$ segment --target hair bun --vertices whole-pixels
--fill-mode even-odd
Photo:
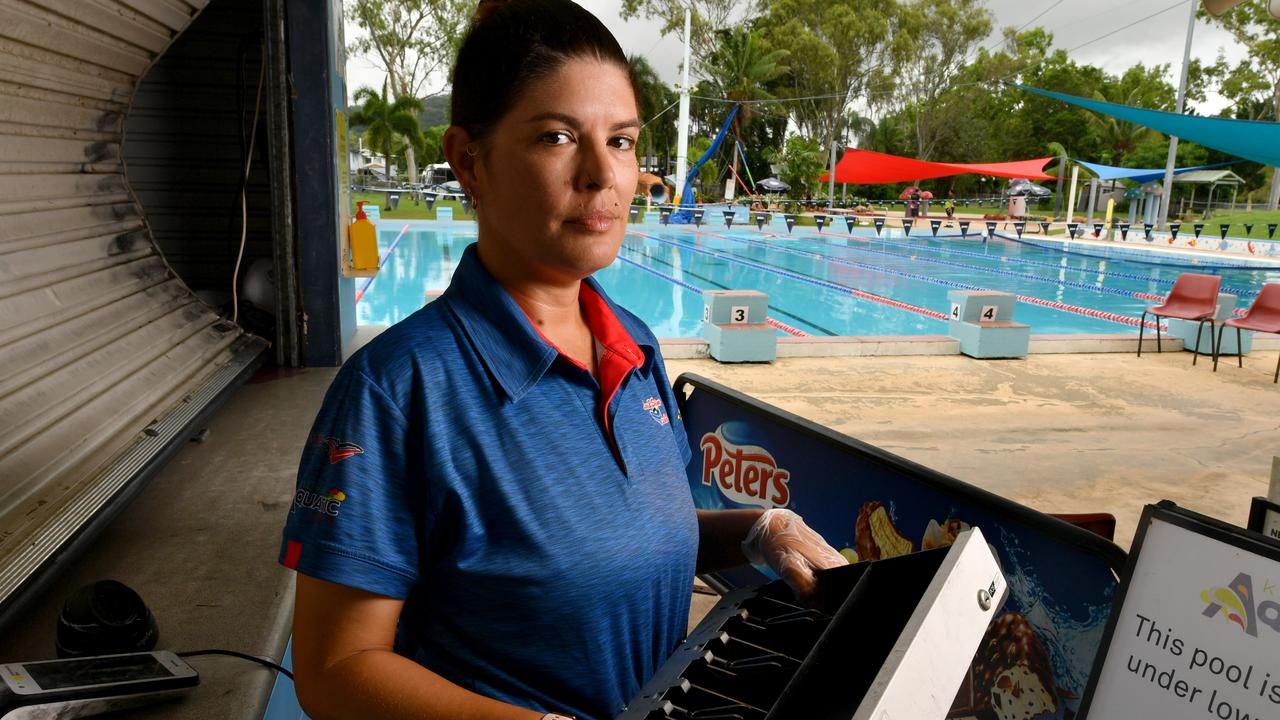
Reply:
[[[473,17],[473,24],[479,24],[489,17],[500,8],[510,4],[510,0],[480,0]]]

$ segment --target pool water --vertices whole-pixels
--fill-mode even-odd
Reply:
[[[900,230],[856,228],[853,235],[797,226],[792,233],[777,227],[694,228],[643,224],[630,226],[617,260],[595,276],[612,298],[647,322],[658,337],[700,337],[704,289],[759,290],[769,295],[769,319],[780,333],[817,336],[945,334],[950,290],[998,290],[1020,296],[1012,320],[1030,325],[1034,334],[1136,333],[1139,314],[1167,294],[1181,272],[1213,273],[1223,277],[1223,291],[1240,295],[1238,306],[1247,307],[1265,282],[1280,282],[1280,268],[1214,268],[1169,254],[1158,256],[1081,254],[999,237],[986,242],[976,234],[932,237],[927,229],[904,236]],[[387,326],[406,317],[446,288],[465,247],[476,240],[474,223],[382,223],[378,231],[383,268],[358,295],[357,322]]]

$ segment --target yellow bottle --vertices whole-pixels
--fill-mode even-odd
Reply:
[[[349,244],[351,249],[352,267],[356,270],[377,270],[379,266],[379,260],[376,239],[376,225],[369,220],[363,209],[364,201],[358,201],[357,206],[357,212],[355,220],[348,227]]]

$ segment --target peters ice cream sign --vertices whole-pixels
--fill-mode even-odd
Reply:
[[[751,444],[736,433],[738,423],[726,423],[711,433],[704,434],[700,442],[703,460],[702,469],[702,483],[708,486],[715,485],[726,499],[744,505],[752,505],[765,508],[786,507],[790,498],[789,486],[790,472],[779,467],[772,455],[763,447]]]

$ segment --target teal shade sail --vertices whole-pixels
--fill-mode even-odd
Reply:
[[[1272,166],[1280,166],[1280,123],[1194,116],[1128,106],[1083,98],[1016,84],[1020,89],[1055,99],[1122,120],[1134,123],[1248,160]]]

